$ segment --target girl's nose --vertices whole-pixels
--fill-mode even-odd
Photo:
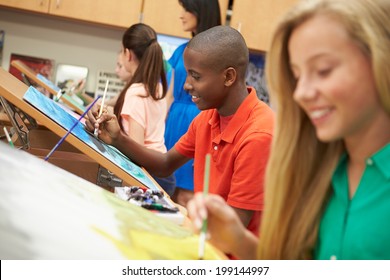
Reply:
[[[298,81],[296,86],[294,90],[293,97],[297,102],[302,101],[304,101],[312,99],[316,96],[316,87],[310,82],[302,78],[301,77]]]

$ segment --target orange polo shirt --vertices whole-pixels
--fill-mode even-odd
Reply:
[[[175,145],[176,150],[183,155],[194,159],[194,192],[203,191],[203,184],[205,155],[210,152],[211,158],[209,192],[222,196],[231,207],[255,211],[253,216],[248,226],[249,230],[258,235],[260,221],[264,200],[264,178],[266,165],[269,155],[274,126],[274,113],[268,105],[258,99],[254,88],[249,87],[247,97],[240,106],[222,133],[220,129],[220,118],[216,109],[202,111],[193,121],[188,130]]]

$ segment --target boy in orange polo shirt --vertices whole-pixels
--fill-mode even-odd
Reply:
[[[104,114],[96,121],[99,107],[93,108],[88,114],[89,119],[86,123],[89,130],[93,131],[95,127],[99,127],[99,136],[103,141],[116,147],[134,161],[156,176],[165,177],[192,158],[194,158],[194,180],[195,192],[203,191],[203,180],[205,155],[211,153],[210,186],[208,191],[222,196],[227,202],[238,214],[244,225],[257,235],[263,206],[263,191],[264,174],[271,144],[274,122],[274,114],[268,106],[257,98],[255,88],[247,88],[245,81],[245,75],[249,60],[249,52],[244,40],[240,33],[234,29],[226,26],[217,26],[198,34],[190,40],[184,53],[184,62],[187,72],[185,88],[192,97],[193,101],[202,112],[194,119],[187,132],[172,149],[165,153],[160,153],[143,147],[121,132],[116,117],[110,114]]]

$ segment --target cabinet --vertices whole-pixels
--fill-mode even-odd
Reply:
[[[2,6],[20,9],[33,11],[35,12],[48,13],[49,9],[50,0],[28,0],[30,1],[22,0],[0,0],[0,6]]]
[[[123,28],[127,28],[133,24],[141,21],[155,29],[157,33],[186,38],[191,38],[191,33],[182,31],[182,25],[180,19],[181,7],[178,0],[112,0],[110,1],[104,0],[12,0],[0,0],[0,6],[41,13],[55,16],[111,26]],[[222,24],[226,24],[225,23],[229,0],[219,0],[221,14]]]
[[[142,0],[112,0],[108,1],[104,0],[84,0],[80,1],[76,0],[51,0],[50,2],[49,13],[53,15],[76,19],[91,22],[126,28],[133,24],[138,22],[142,7]]]
[[[74,0],[0,0],[0,6],[2,6],[31,11],[79,20],[96,23],[119,27],[126,28],[135,23],[139,22],[139,18],[141,13],[142,5],[143,0],[113,0],[109,1],[103,0],[81,0],[83,1]]]
[[[0,0],[0,6],[8,7],[25,10],[88,22],[123,28],[127,28],[131,25],[141,21],[155,29],[157,33],[186,38],[191,38],[191,33],[182,31],[182,25],[180,19],[181,7],[178,0],[102,0]],[[279,18],[283,13],[300,0],[233,0],[232,15],[230,22],[230,26],[237,29],[241,32],[245,39],[249,48],[253,50],[264,51],[268,50],[273,30]],[[229,0],[219,0],[221,11],[222,24],[225,24],[226,15],[229,3]],[[141,11],[143,19],[140,19]]]
[[[143,18],[143,22],[149,25],[159,33],[178,37],[191,38],[191,33],[182,31],[182,25],[180,19],[179,19],[182,8],[178,0],[144,0]],[[226,23],[225,22],[228,5],[229,0],[219,0],[219,2],[221,13],[222,24]]]
[[[253,50],[266,51],[269,49],[270,42],[273,31],[280,17],[290,8],[295,4],[299,2],[299,0],[261,0],[263,1],[255,0],[236,0],[233,2],[232,15],[230,26],[239,30],[244,37],[249,48]]]

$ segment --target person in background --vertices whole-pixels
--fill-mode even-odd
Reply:
[[[129,83],[132,77],[130,72],[128,72],[124,66],[124,54],[122,50],[118,53],[117,58],[117,60],[115,70],[115,72],[121,81],[124,82],[126,88],[127,84],[128,83]],[[114,107],[119,96],[120,95],[116,95],[116,96],[108,100],[106,104],[107,106]]]
[[[192,101],[190,95],[184,88],[187,73],[184,66],[183,55],[187,42],[177,48],[169,60],[172,70],[171,81],[167,95],[168,109],[169,109],[166,121],[165,142],[168,149],[172,148],[180,138],[187,130],[192,120],[198,115],[200,111]],[[210,28],[221,24],[220,8],[218,0],[179,0],[179,4],[182,6],[183,10],[180,16],[184,31],[191,32],[192,36]],[[187,202],[193,195],[194,183],[194,162],[191,160],[174,172],[177,186],[173,200],[182,205],[185,206]]]
[[[119,95],[114,106],[114,113],[119,121],[121,131],[136,142],[150,150],[157,151],[163,153],[167,151],[164,141],[164,128],[165,130],[166,101],[165,97],[167,89],[167,85],[163,61],[163,52],[157,40],[157,36],[154,30],[146,24],[134,24],[124,32],[122,39],[122,50],[120,54],[123,65],[123,69],[118,69],[118,73],[122,73],[120,77],[128,77],[131,79]],[[168,195],[172,195],[176,186],[173,174],[168,174],[162,177],[153,176],[157,183],[166,191]],[[100,105],[96,105],[92,110],[98,110]]]
[[[122,50],[118,53],[117,57],[117,61],[115,69],[115,73],[116,73],[120,80],[126,84],[131,81],[132,76],[130,72],[128,71],[124,65],[125,61],[125,55],[123,51]]]
[[[88,130],[92,131],[99,127],[99,138],[118,149],[152,174],[159,176],[166,176],[193,158],[195,163],[194,168],[194,178],[195,192],[203,192],[203,179],[206,155],[211,153],[209,192],[222,196],[237,214],[242,225],[257,235],[263,209],[263,186],[264,174],[272,139],[274,119],[274,114],[270,107],[258,99],[254,88],[246,86],[245,75],[249,60],[249,51],[241,34],[235,29],[225,26],[217,26],[202,32],[193,37],[189,42],[184,51],[184,64],[188,74],[185,83],[185,88],[191,96],[193,101],[202,112],[193,120],[188,130],[173,148],[166,153],[157,152],[140,145],[120,129],[117,118],[114,114],[105,113],[97,120],[98,113],[96,109],[89,111],[86,123]]]
[[[275,32],[267,57],[266,71],[272,99],[276,102],[277,114],[276,130],[266,177],[265,207],[259,240],[244,228],[235,214],[220,197],[210,196],[205,199],[200,195],[189,202],[188,213],[199,230],[199,222],[207,216],[212,244],[243,259],[390,259],[390,56],[390,1],[384,0],[309,0],[301,3],[290,11],[279,24]]]

